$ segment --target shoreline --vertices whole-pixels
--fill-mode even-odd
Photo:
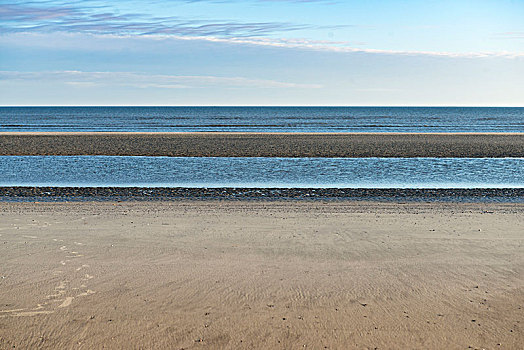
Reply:
[[[524,132],[295,132],[291,131],[287,132],[256,132],[234,131],[229,132],[219,131],[190,131],[186,132],[182,131],[163,132],[155,131],[141,131],[137,132],[127,131],[0,131],[0,136],[19,135],[83,135],[87,136],[92,135],[165,135],[241,135],[302,135],[320,135],[324,136],[335,135],[481,135],[519,135],[524,136]]]
[[[435,189],[385,188],[243,188],[223,187],[211,188],[189,187],[60,187],[2,186],[0,190],[0,202],[13,202],[48,201],[67,202],[98,201],[102,202],[119,201],[145,201],[152,202],[194,200],[203,201],[214,201],[212,200],[253,202],[262,201],[337,201],[348,202],[352,201],[391,202],[426,202],[487,203],[491,202],[500,203],[524,203],[524,188],[439,188]]]
[[[315,157],[348,158],[379,157],[400,157],[404,158],[423,157],[491,158],[524,157],[524,133],[241,133],[205,132],[171,133],[79,132],[0,132],[0,155],[65,155],[165,156],[178,157]]]

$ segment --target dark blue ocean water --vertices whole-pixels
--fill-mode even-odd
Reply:
[[[334,188],[516,188],[524,188],[524,158],[328,158],[221,158],[157,157],[73,156],[0,156],[0,186],[126,186],[149,187],[274,187],[295,188],[299,187]]]
[[[0,131],[148,131],[152,132],[215,131],[263,132],[524,132],[524,108],[403,107],[0,107]]]

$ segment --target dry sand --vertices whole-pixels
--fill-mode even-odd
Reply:
[[[0,348],[96,349],[100,348],[187,349],[304,349],[465,349],[469,348],[516,349],[524,345],[524,204],[416,204],[332,202],[249,202],[180,201],[147,203],[130,202],[80,203],[0,203]]]
[[[436,133],[432,134],[412,133],[136,133],[48,132],[25,133],[15,132],[2,132],[0,136],[0,155],[103,155],[136,156],[182,156],[235,157],[524,157],[524,133]]]

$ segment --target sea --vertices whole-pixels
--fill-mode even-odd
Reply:
[[[75,131],[168,132],[193,132],[198,131],[221,132],[524,132],[524,108],[426,107],[0,107],[0,131]]]
[[[217,188],[221,187],[250,188],[517,188],[524,188],[524,158],[514,158],[313,158],[145,157],[84,156],[1,156],[0,161],[0,186],[127,187],[178,187]],[[0,107],[0,131],[26,131],[157,132],[402,132],[524,132],[524,108],[428,107]]]
[[[207,157],[82,156],[0,156],[0,186],[120,187],[187,187],[282,188],[503,188],[524,188],[524,158],[317,158]]]

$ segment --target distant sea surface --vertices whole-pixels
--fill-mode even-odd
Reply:
[[[194,132],[198,131],[229,132],[425,132],[524,132],[524,108],[442,107],[0,107],[0,131],[91,131],[95,132],[110,131],[133,132]]]

